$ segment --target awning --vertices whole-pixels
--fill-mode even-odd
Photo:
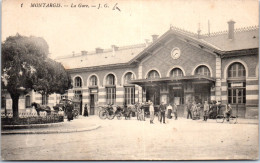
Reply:
[[[204,82],[202,81],[209,83],[215,83],[216,79],[211,77],[200,75],[194,75],[190,76],[186,76],[170,77],[159,78],[151,79],[140,79],[127,81],[130,83],[128,84],[136,84],[141,86],[146,85],[158,84],[169,83],[190,82],[188,81],[195,82]]]

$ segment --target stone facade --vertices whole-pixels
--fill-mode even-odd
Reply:
[[[235,49],[240,42],[238,41],[243,32],[233,34],[236,40],[227,41],[225,37],[212,36],[212,38],[204,36],[197,38],[189,33],[184,33],[179,30],[177,32],[171,29],[162,36],[145,46],[141,45],[109,50],[89,54],[85,54],[81,57],[85,58],[96,56],[97,61],[101,56],[105,60],[104,64],[98,62],[98,66],[93,66],[84,65],[80,56],[57,59],[64,64],[74,62],[81,62],[81,67],[73,68],[68,69],[73,81],[74,88],[68,91],[66,96],[72,100],[76,96],[80,99],[82,108],[86,103],[90,108],[90,115],[98,114],[99,106],[103,106],[109,104],[112,98],[112,104],[121,106],[141,102],[145,102],[152,99],[158,102],[166,101],[168,103],[178,102],[179,111],[181,116],[186,116],[185,106],[188,100],[202,103],[205,101],[220,101],[223,105],[231,102],[232,106],[239,117],[252,118],[258,117],[258,93],[259,89],[258,70],[258,44],[248,45],[248,49]],[[228,71],[234,62],[245,68],[245,77],[241,78],[228,78]],[[49,105],[52,106],[58,102],[62,96],[57,94],[49,96]],[[38,93],[32,92],[29,94],[31,101],[41,103],[41,97]],[[225,46],[220,47],[219,41],[230,43],[231,50],[224,50]],[[25,96],[20,97],[19,109],[25,109]],[[180,76],[172,76],[172,70],[177,68],[183,74]],[[158,77],[152,79],[147,75],[154,70],[158,73]],[[108,84],[107,78],[110,74],[115,77],[112,85]],[[173,58],[173,49],[179,49],[179,57]],[[229,97],[234,88],[236,94],[231,97],[241,101],[238,103]],[[124,82],[128,73],[132,74],[131,82]],[[92,86],[91,79],[94,75],[97,80],[96,85]],[[11,108],[9,95],[7,98],[7,109]],[[79,78],[81,82],[80,86],[75,83]],[[115,63],[115,59],[119,61],[122,59],[121,63]],[[256,29],[255,35],[258,39],[258,33]],[[245,97],[242,101],[238,96]],[[245,35],[249,31],[243,31]],[[237,89],[236,86],[244,87]],[[116,90],[114,93],[108,92]],[[133,50],[138,47],[137,51]],[[202,67],[201,72],[198,70]],[[240,95],[242,90],[243,95]],[[217,46],[212,45],[216,43]]]

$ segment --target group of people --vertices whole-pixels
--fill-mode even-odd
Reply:
[[[201,115],[203,116],[203,121],[207,121],[209,119],[207,118],[215,119],[217,115],[218,115],[220,111],[221,105],[219,102],[213,101],[213,102],[209,104],[208,101],[205,101],[203,105],[202,105],[199,103],[196,104],[195,100],[194,102],[188,102],[187,106],[186,104],[187,115],[187,119],[191,118],[191,119],[195,120],[200,119]],[[165,118],[167,113],[167,118],[171,119],[172,117],[172,112],[174,115],[176,121],[178,117],[177,105],[175,103],[171,105],[169,102],[168,106],[166,103],[162,102],[159,107],[160,117],[160,123],[162,123],[162,121],[165,125]],[[149,104],[150,120],[150,124],[153,124],[154,116],[154,107],[153,102],[149,100],[147,104]],[[232,108],[230,104],[227,104],[225,109],[224,114],[227,119],[228,122],[232,113]]]
[[[191,102],[189,101],[187,105],[186,104],[187,115],[187,119],[191,118],[191,119],[195,120],[200,119],[202,113],[203,115],[203,121],[207,121],[208,117],[214,119],[219,113],[219,111],[221,107],[220,103],[215,102],[214,100],[210,105],[207,100],[206,102],[205,100],[204,105],[199,104],[201,103]],[[159,107],[160,117],[160,122],[166,124],[165,122],[166,114],[168,119],[169,119],[173,118],[172,114],[174,115],[174,119],[177,120],[178,118],[178,111],[176,103],[170,104],[169,102],[168,106],[165,102],[162,102]],[[68,120],[68,121],[73,120],[73,106],[72,101],[69,100],[65,107]],[[154,116],[154,105],[153,103],[150,99],[147,103],[149,106],[150,120],[150,124],[153,124]],[[228,122],[232,112],[232,108],[230,104],[228,104],[224,113]],[[85,104],[83,117],[84,116],[88,116],[88,106],[89,105]],[[143,118],[140,118],[144,120],[144,109],[142,111],[143,114],[140,114]]]
[[[162,123],[162,121],[165,125],[166,124],[165,121],[166,114],[167,114],[167,118],[171,119],[172,117],[172,112],[174,115],[176,121],[178,117],[177,110],[177,106],[174,102],[173,107],[169,102],[168,106],[165,102],[162,102],[159,107],[160,117],[160,123]],[[148,102],[149,106],[150,118],[150,124],[154,124],[153,119],[154,121],[154,107],[153,102],[149,100]]]
[[[221,105],[219,102],[213,101],[210,105],[207,100],[206,102],[205,100],[204,105],[199,104],[201,103],[196,104],[195,100],[193,103],[189,102],[188,103],[186,106],[187,114],[187,119],[192,118],[190,119],[197,120],[195,119],[200,119],[201,111],[203,115],[203,121],[207,121],[208,118],[213,119],[215,119],[217,115],[218,115],[220,111]],[[232,108],[230,104],[228,104],[227,106],[226,104],[226,109],[224,113],[228,121],[232,113]]]

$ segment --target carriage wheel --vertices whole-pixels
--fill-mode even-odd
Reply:
[[[219,123],[223,123],[225,118],[224,115],[217,115],[216,118],[216,122]]]
[[[115,115],[113,114],[109,115],[106,117],[110,120],[114,119]]]
[[[102,119],[106,119],[107,117],[106,111],[102,110],[99,112],[99,117]]]

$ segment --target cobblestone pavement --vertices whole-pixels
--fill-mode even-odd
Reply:
[[[2,135],[1,155],[3,160],[123,160],[129,160],[133,159],[142,160],[162,160],[221,159],[258,159],[258,120],[246,120],[240,119],[238,124],[218,123],[214,120],[210,120],[206,123],[201,120],[194,121],[181,118],[178,120],[167,120],[167,124],[160,124],[156,119],[153,125],[149,124],[149,120],[143,121],[137,121],[134,117],[130,120],[106,120],[101,120],[95,116],[83,119],[81,125],[86,125],[96,123],[101,125],[102,127],[96,130],[91,131],[70,133],[48,134],[14,135]]]

